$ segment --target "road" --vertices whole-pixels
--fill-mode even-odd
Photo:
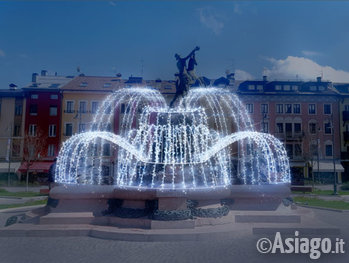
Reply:
[[[96,262],[100,263],[105,262],[149,262],[153,263],[162,262],[198,262],[202,263],[209,262],[280,262],[314,262],[314,260],[310,260],[309,255],[301,254],[260,254],[256,249],[256,242],[259,237],[253,236],[235,236],[228,239],[216,240],[173,242],[130,242],[110,240],[104,240],[95,238],[87,237],[22,237],[0,238],[0,262],[11,263],[33,262],[38,263],[72,262],[76,263],[81,262]],[[342,213],[324,210],[313,209],[318,219],[328,223],[340,227],[342,233],[341,237],[349,243],[349,213]],[[348,253],[340,255],[332,254],[323,254],[317,262],[349,262],[349,246],[346,244],[344,248]],[[13,215],[17,215],[24,212],[12,212],[0,213],[0,224],[3,225],[7,218]]]

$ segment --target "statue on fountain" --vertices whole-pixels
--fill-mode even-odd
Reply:
[[[188,93],[189,89],[189,87],[197,81],[201,82],[200,78],[197,77],[194,69],[197,64],[195,57],[195,52],[201,49],[197,46],[194,50],[192,50],[190,54],[187,56],[183,58],[181,58],[179,54],[175,54],[175,57],[177,61],[177,67],[179,71],[179,72],[175,74],[176,78],[176,93],[173,99],[170,104],[170,107],[172,107],[178,98],[183,97]],[[186,62],[189,58],[188,67],[186,66]]]

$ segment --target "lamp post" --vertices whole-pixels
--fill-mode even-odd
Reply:
[[[333,170],[333,175],[334,179],[333,188],[333,195],[338,195],[337,188],[337,177],[336,173],[335,158],[334,152],[335,140],[334,132],[333,117],[333,113],[332,111],[331,118],[331,122],[332,140],[332,152]]]

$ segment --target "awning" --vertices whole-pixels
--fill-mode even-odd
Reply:
[[[20,162],[11,162],[10,165],[10,173],[16,173],[21,164]],[[6,173],[8,172],[9,164],[8,162],[0,162],[0,173]]]
[[[317,161],[315,161],[311,164],[313,164],[313,172],[333,172],[334,170],[334,165],[332,160],[327,160],[329,161],[321,161],[319,162],[319,167],[318,165]],[[343,167],[339,161],[335,161],[335,171],[338,172],[344,172],[344,168]],[[318,171],[318,166],[319,168],[319,170]]]
[[[23,173],[27,172],[27,169],[29,169],[29,172],[44,173],[48,173],[49,170],[51,165],[54,163],[52,162],[34,162],[29,165],[29,168],[27,162],[23,162],[18,170],[19,172]]]

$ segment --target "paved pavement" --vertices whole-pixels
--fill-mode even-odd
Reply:
[[[192,241],[172,242],[130,242],[113,240],[109,240],[87,237],[20,237],[0,238],[0,262],[9,263],[33,262],[40,263],[72,262],[76,263],[81,262],[87,263],[92,262],[149,262],[154,263],[161,262],[198,262],[202,263],[209,262],[272,262],[314,262],[314,260],[310,260],[309,255],[301,254],[260,254],[256,249],[256,242],[260,237],[248,235],[237,235],[235,237],[218,240]],[[341,236],[349,244],[349,213],[344,213],[313,209],[318,219],[329,224],[337,226],[341,229]],[[349,247],[346,243],[345,248],[346,254],[342,255],[330,254],[323,254],[317,262],[349,262]],[[22,211],[18,213],[14,212],[0,213],[0,224],[4,223],[6,218],[25,213]]]

